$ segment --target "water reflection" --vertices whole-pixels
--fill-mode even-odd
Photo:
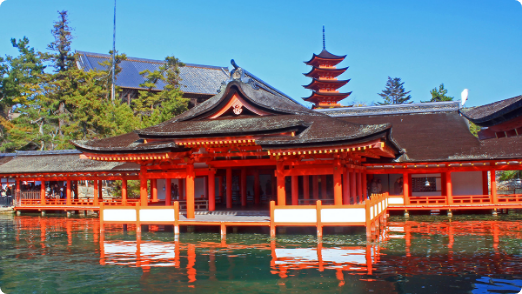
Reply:
[[[450,293],[518,293],[522,285],[522,221],[455,221],[451,222],[401,221],[390,222],[377,240],[365,242],[364,233],[347,235],[326,235],[320,243],[313,236],[281,235],[275,241],[263,234],[230,234],[226,240],[221,240],[218,234],[183,234],[177,240],[169,227],[151,226],[148,232],[137,235],[133,227],[112,226],[101,234],[97,218],[28,217],[0,216],[0,246],[2,253],[0,260],[0,288],[7,293],[52,292],[53,287],[61,287],[69,292],[146,292],[171,290],[174,282],[179,292],[190,290],[208,292],[244,292],[305,291],[337,288],[342,292],[417,293],[445,292]],[[41,289],[36,291],[31,287],[31,283],[41,283]],[[112,288],[116,285],[125,285],[125,288]]]

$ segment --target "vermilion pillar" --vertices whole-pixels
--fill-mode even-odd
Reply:
[[[93,203],[94,205],[98,205],[99,204],[98,193],[98,180],[95,179],[93,182],[94,186],[93,187]]]
[[[362,175],[362,193],[363,199],[367,199],[368,198],[367,183],[367,176],[366,172],[363,172]]]
[[[333,186],[334,196],[334,205],[342,205],[343,203],[342,190],[342,171],[341,167],[339,163],[338,163],[334,165],[333,177],[333,181],[334,187]]]
[[[358,201],[356,193],[356,174],[354,169],[353,169],[349,171],[350,177],[350,196],[352,200],[353,198],[353,203],[357,205]]]
[[[498,202],[497,190],[496,179],[496,172],[495,170],[491,170],[490,173],[490,177],[491,195],[491,201],[495,204],[499,203]]]
[[[348,169],[345,169],[345,171],[343,175],[343,202],[346,206],[347,205],[351,204],[350,199],[350,188],[349,173]]]
[[[157,179],[152,179],[151,182],[151,194],[152,202],[158,202],[158,198],[157,183]]]
[[[319,197],[318,176],[314,175],[313,177],[312,175],[312,183],[313,195],[313,199],[319,199]]]
[[[452,183],[451,172],[447,172],[446,175],[446,186],[447,198],[447,202],[449,205],[453,204],[452,186]]]
[[[441,174],[441,194],[442,196],[446,196],[447,195],[446,188],[446,174],[447,173],[443,172]]]
[[[305,199],[309,199],[310,197],[310,186],[309,177],[310,176],[306,175],[304,176],[303,177],[303,198]]]
[[[171,204],[172,193],[171,184],[171,179],[165,179],[165,204],[166,206],[170,206]]]
[[[285,177],[283,174],[283,164],[279,161],[277,164],[276,174],[277,180],[277,204],[278,206],[282,206],[286,205],[286,196],[285,181]]]
[[[127,205],[127,181],[128,180],[124,179],[122,181],[122,186],[121,190],[122,196],[121,194],[122,201],[122,205]]]
[[[409,175],[406,173],[404,173],[403,176],[403,193],[404,203],[407,205],[411,204],[410,203],[409,194],[410,196],[410,188]]]
[[[98,185],[99,189],[98,190],[98,195],[100,201],[101,199],[103,203],[103,188],[102,190],[103,185],[103,181],[101,180],[99,180]]]
[[[232,208],[232,170],[231,168],[227,168],[226,171],[226,208],[228,209]]]
[[[362,175],[360,170],[358,170],[356,175],[357,179],[356,188],[357,198],[358,198],[360,203],[362,203],[364,200],[362,194]]]
[[[40,197],[41,199],[41,205],[45,205],[46,201],[45,196],[46,192],[45,187],[45,181],[41,181]]]
[[[327,179],[326,175],[322,175],[320,176],[321,182],[321,199],[327,199],[327,189],[326,182],[327,184]]]
[[[482,179],[483,195],[489,195],[488,178],[488,171],[482,171]]]
[[[184,180],[182,179],[178,179],[178,187],[179,197],[177,197],[181,200],[185,200],[186,198],[184,191]]]
[[[72,205],[71,188],[72,183],[71,180],[67,180],[66,185],[66,205]]]
[[[242,168],[241,171],[241,203],[242,207],[245,207],[247,204],[247,181],[246,168]]]
[[[187,219],[194,219],[195,217],[195,182],[194,180],[195,176],[194,171],[194,167],[193,163],[188,163],[187,167],[186,184],[186,195],[187,201],[186,199],[187,213]]]
[[[216,181],[215,176],[215,172],[211,172],[208,176],[208,181],[209,205],[209,211],[215,211],[215,201],[216,197],[215,192],[215,185]]]
[[[298,194],[299,190],[298,183],[298,176],[294,175],[290,177],[292,178],[291,179],[292,205],[298,205]]]
[[[254,172],[254,201],[255,205],[258,205],[260,202],[260,179],[259,170],[256,169]]]
[[[147,179],[143,178],[140,178],[140,202],[141,206],[148,206],[148,194]]]

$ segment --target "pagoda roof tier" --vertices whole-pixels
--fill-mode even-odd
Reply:
[[[258,146],[263,150],[278,148],[310,148],[319,146],[325,148],[355,144],[376,144],[381,141],[390,152],[385,153],[389,157],[399,156],[403,151],[391,138],[391,126],[387,124],[365,125],[351,123],[308,109],[287,96],[267,87],[261,80],[252,78],[245,70],[237,67],[231,73],[231,77],[221,88],[218,94],[188,111],[163,123],[125,135],[101,140],[79,141],[73,142],[77,148],[90,154],[111,153],[141,153],[167,152],[166,158],[181,158],[192,152],[200,152],[200,147],[222,146]],[[339,94],[345,97],[350,94]]]
[[[304,98],[302,98],[306,101],[312,102],[316,103],[325,100],[335,101],[339,101],[346,98],[351,95],[352,92],[345,93],[327,92],[319,93],[321,92],[313,92],[311,96]]]
[[[325,68],[313,67],[311,71],[302,75],[313,78],[318,78],[322,76],[327,75],[334,77],[336,77],[340,75],[345,72],[348,68],[348,67],[336,69],[337,68]]]
[[[336,89],[336,90],[347,84],[350,80],[351,79],[345,80],[336,80],[316,79],[314,78],[311,83],[307,85],[303,85],[304,88],[316,91],[320,91],[321,89],[325,89],[329,88]]]
[[[323,63],[327,62],[329,65],[333,66],[343,61],[346,57],[346,55],[342,56],[340,56],[332,54],[325,49],[323,49],[320,54],[316,55],[317,54],[313,54],[313,56],[309,61],[305,62],[308,65],[314,66],[318,66]]]

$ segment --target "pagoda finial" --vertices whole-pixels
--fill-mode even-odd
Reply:
[[[323,50],[326,49],[326,42],[324,36],[324,24],[323,26]]]

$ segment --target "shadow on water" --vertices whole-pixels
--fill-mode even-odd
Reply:
[[[246,231],[230,232],[225,240],[216,232],[182,233],[177,239],[169,226],[150,226],[148,231],[137,235],[133,226],[111,226],[101,235],[98,220],[94,218],[51,216],[24,216],[0,215],[0,288],[6,293],[119,293],[180,292],[209,293],[244,293],[303,292],[312,293],[328,291],[338,293],[518,293],[522,287],[522,215],[512,214],[495,218],[488,216],[456,216],[451,220],[444,216],[414,216],[406,221],[401,217],[392,217],[378,239],[367,242],[364,230],[345,230],[339,234],[326,234],[321,241],[311,234],[296,234],[290,231],[271,240],[267,234]]]

